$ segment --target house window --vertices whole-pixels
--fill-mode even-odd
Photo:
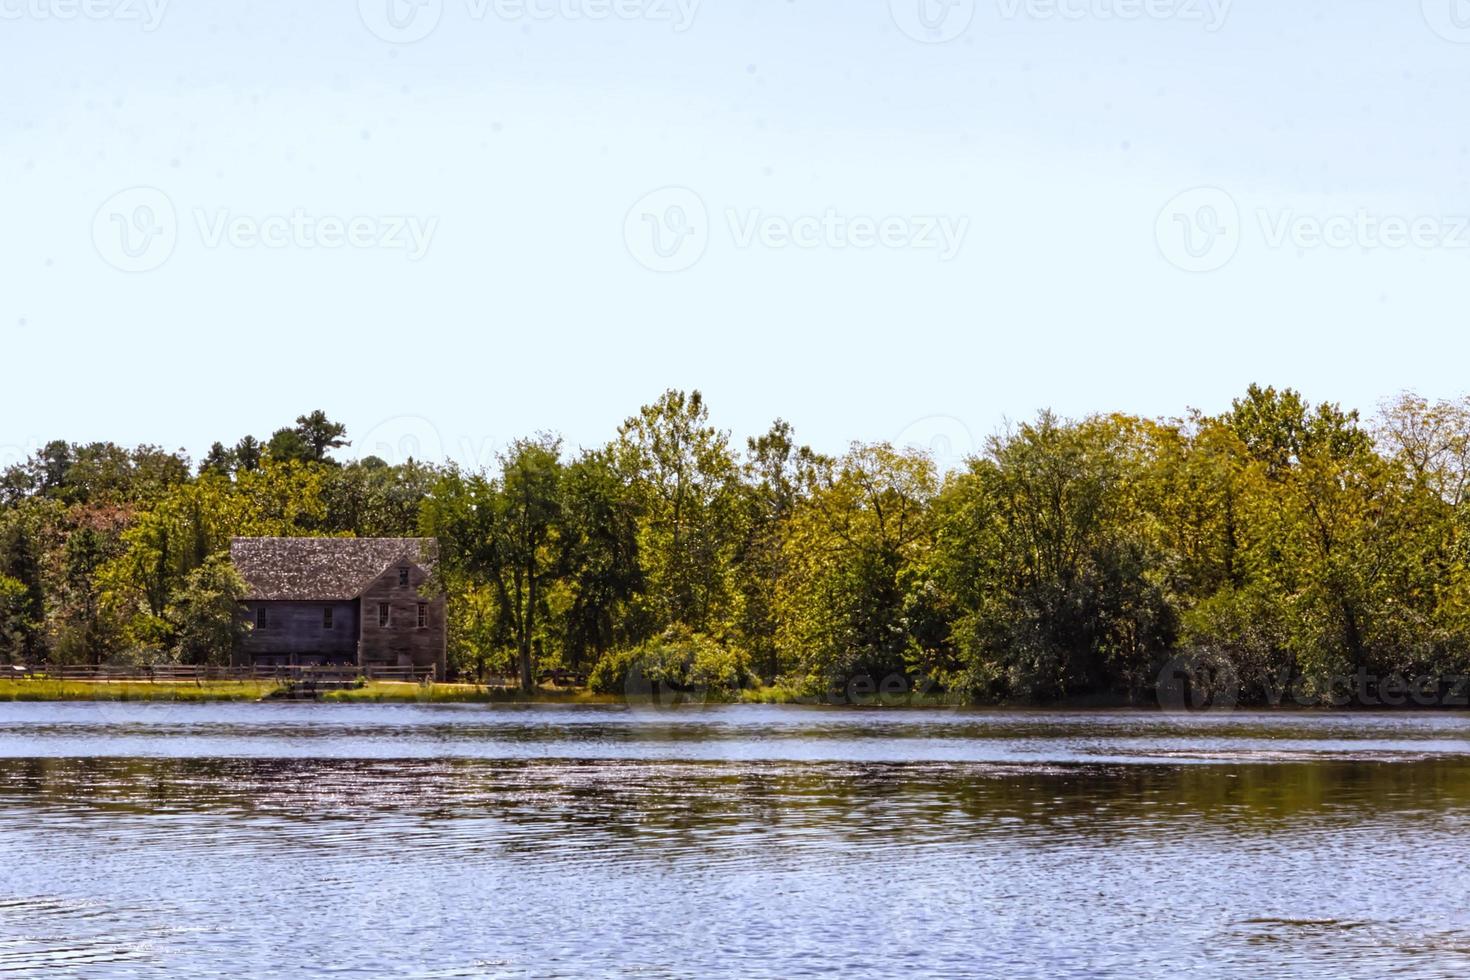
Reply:
[[[256,628],[262,630],[269,628],[269,622],[268,607],[261,606],[256,609]]]
[[[391,608],[389,603],[384,602],[378,604],[378,623],[380,628],[386,628],[390,626],[391,614]]]
[[[409,584],[409,570],[407,567],[399,568],[399,587],[407,587]]]
[[[333,617],[334,611],[332,607],[328,606],[323,608],[323,619],[322,623],[323,629],[329,630],[333,629]]]
[[[426,629],[428,626],[428,608],[426,603],[419,603],[417,606],[417,629]]]

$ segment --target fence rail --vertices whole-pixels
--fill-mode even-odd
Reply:
[[[214,681],[337,681],[362,679],[419,683],[435,680],[435,667],[401,667],[344,665],[221,667],[179,665],[131,666],[34,665],[0,668],[0,676],[26,677],[62,681],[143,681],[147,682]]]

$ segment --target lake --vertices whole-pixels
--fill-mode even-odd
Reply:
[[[1470,977],[1470,715],[1158,714],[863,710],[743,706],[665,710],[593,707],[261,704],[0,704],[0,977],[817,977]]]

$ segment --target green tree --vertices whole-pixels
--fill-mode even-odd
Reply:
[[[566,467],[561,483],[560,550],[558,568],[566,594],[560,628],[563,649],[571,667],[583,668],[618,646],[632,646],[649,638],[652,627],[639,601],[644,589],[644,577],[639,558],[639,504],[619,474],[611,450],[590,450]]]
[[[35,624],[29,615],[29,599],[27,587],[19,580],[0,574],[0,658],[6,663],[27,662],[26,650],[28,637],[34,632]]]
[[[27,464],[26,468],[30,490],[39,494],[58,497],[62,496],[73,461],[73,447],[65,441],[53,440],[40,449]]]
[[[721,629],[733,611],[732,559],[739,540],[738,469],[728,446],[728,434],[711,426],[701,393],[671,390],[622,424],[615,448],[617,460],[641,505],[639,546],[658,629],[680,623],[699,633]]]
[[[180,663],[219,666],[228,665],[237,646],[250,629],[244,618],[241,602],[248,593],[247,585],[223,555],[213,555],[189,574],[169,605],[166,618],[174,634],[173,652]]]
[[[34,516],[17,508],[0,513],[0,576],[17,585],[21,591],[18,595],[12,594],[6,601],[6,630],[21,657],[29,661],[39,661],[44,651],[45,588],[43,583],[42,554],[36,535]]]
[[[265,456],[275,463],[316,462],[312,447],[297,428],[283,427],[274,432],[265,447]]]
[[[985,456],[971,461],[969,471],[951,480],[943,501],[942,568],[958,609],[953,636],[964,666],[955,683],[982,697],[1046,699],[1097,691],[1146,691],[1176,634],[1176,618],[1158,573],[1165,565],[1149,517],[1138,505],[1141,457],[1136,422],[1122,417],[1102,417],[1071,424],[1044,412],[1037,420],[991,439]]]
[[[786,566],[777,598],[777,643],[782,664],[809,690],[863,676],[878,680],[930,670],[942,637],[927,568],[932,539],[929,505],[938,488],[934,464],[928,456],[883,445],[855,446],[838,463],[813,468],[809,494],[797,504],[783,558]]]
[[[412,461],[391,467],[376,456],[339,467],[333,467],[323,476],[322,493],[326,509],[325,524],[330,533],[349,533],[365,537],[399,537],[415,534],[419,525],[419,510],[438,478],[437,468]]]
[[[121,546],[119,527],[126,527],[127,517],[120,513],[93,512],[78,515],[60,550],[60,580],[55,590],[58,600],[52,617],[55,636],[53,656],[63,663],[101,663],[119,651],[123,644],[121,625],[115,612],[106,605],[102,573],[109,561],[116,560]]]
[[[522,687],[527,690],[534,686],[533,644],[537,636],[537,618],[544,610],[547,588],[555,573],[555,536],[561,515],[560,484],[562,472],[560,439],[544,435],[533,439],[517,440],[501,458],[501,505],[498,517],[500,574],[496,576],[503,609],[508,611],[518,653]]]
[[[296,421],[296,431],[309,450],[309,459],[318,462],[326,461],[328,451],[350,445],[345,439],[348,430],[344,424],[331,421],[323,410],[316,410],[307,415],[299,416]]]
[[[229,450],[220,442],[215,441],[204,459],[200,462],[199,469],[200,475],[206,472],[221,476],[228,476],[233,473],[235,466],[235,457],[233,452]]]
[[[344,438],[348,430],[345,425],[332,421],[321,409],[298,417],[294,427],[284,427],[275,431],[268,442],[265,451],[269,458],[277,462],[334,463],[328,456],[328,451],[350,445]]]
[[[750,653],[766,680],[772,680],[781,672],[778,639],[780,617],[778,607],[780,586],[789,568],[784,544],[794,515],[819,470],[830,468],[832,462],[817,455],[809,447],[797,446],[791,424],[778,419],[764,435],[748,439],[741,500],[743,537],[739,543],[735,566],[735,579],[740,601],[735,627],[741,647]]]
[[[237,471],[253,471],[259,469],[262,461],[264,450],[260,443],[252,436],[246,435],[239,441],[231,452]]]
[[[499,615],[515,647],[522,688],[529,690],[535,685],[534,653],[547,601],[547,592],[556,575],[557,533],[561,514],[560,485],[562,474],[559,439],[546,435],[516,441],[500,458],[499,480],[450,472],[440,481],[422,513],[426,531],[440,539],[441,560],[450,578],[465,582],[489,582],[495,591]]]
[[[119,553],[108,558],[95,575],[110,609],[130,623],[136,643],[155,646],[167,633],[166,610],[191,573],[205,564],[211,556],[228,550],[232,536],[297,536],[323,533],[326,509],[323,497],[324,467],[267,461],[259,470],[240,472],[234,480],[206,472],[190,483],[175,487],[133,518],[121,536]]]

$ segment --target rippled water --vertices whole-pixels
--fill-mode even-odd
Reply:
[[[656,713],[630,709],[455,706],[133,705],[0,704],[0,976],[239,977],[921,976],[1090,977],[1467,977],[1470,963],[1470,717],[1459,715],[1159,715],[848,711],[746,706]]]

